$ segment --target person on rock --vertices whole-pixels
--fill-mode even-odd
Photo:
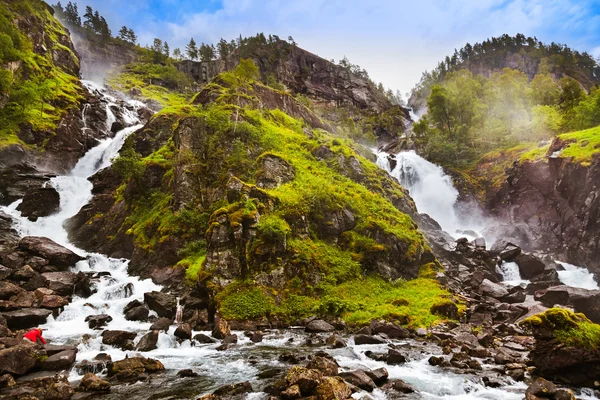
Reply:
[[[43,345],[47,344],[46,340],[42,337],[42,328],[35,328],[37,329],[33,329],[24,335],[23,334],[23,339],[28,340],[34,343],[38,343],[38,339]]]

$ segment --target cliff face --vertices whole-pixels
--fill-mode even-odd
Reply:
[[[600,273],[600,245],[598,239],[600,232],[600,153],[592,154],[584,161],[568,155],[569,148],[585,146],[587,142],[575,140],[572,133],[554,139],[542,156],[530,160],[527,154],[521,156],[506,172],[506,179],[497,186],[490,186],[486,198],[486,206],[493,213],[515,225],[527,224],[528,247],[560,255],[568,262],[584,266],[597,273]]]

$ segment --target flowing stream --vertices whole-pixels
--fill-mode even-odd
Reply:
[[[78,345],[77,361],[90,360],[101,352],[108,353],[115,361],[137,353],[111,347],[101,343],[100,331],[90,329],[84,319],[89,315],[108,314],[113,318],[107,328],[113,330],[125,330],[138,333],[135,343],[149,330],[150,323],[126,321],[122,309],[132,300],[142,300],[145,292],[162,289],[149,280],[142,280],[127,273],[129,260],[109,258],[101,254],[86,252],[70,243],[63,225],[66,220],[76,214],[91,198],[92,185],[87,178],[109,165],[118,152],[127,136],[141,127],[136,111],[140,102],[129,102],[125,107],[121,106],[99,86],[86,81],[88,88],[102,94],[107,104],[107,132],[116,120],[111,108],[120,107],[128,127],[120,131],[112,138],[105,139],[85,154],[69,174],[53,178],[50,183],[60,194],[60,210],[55,214],[32,222],[22,217],[16,208],[21,200],[0,209],[13,217],[16,228],[21,236],[46,236],[85,257],[71,270],[103,274],[94,280],[95,293],[87,298],[74,297],[72,301],[57,318],[50,317],[45,325],[45,335],[52,343]],[[194,345],[188,340],[180,342],[173,335],[176,326],[172,326],[167,333],[159,333],[158,348],[142,355],[158,359],[166,366],[167,373],[143,384],[116,387],[106,398],[148,399],[150,392],[153,399],[172,398],[193,399],[224,384],[251,381],[258,390],[277,377],[282,377],[290,365],[279,360],[281,354],[290,353],[299,356],[327,348],[307,343],[308,336],[301,330],[267,331],[263,342],[255,344],[238,331],[239,345],[226,351],[217,351],[218,344]],[[412,398],[441,399],[522,399],[525,383],[517,383],[506,377],[498,377],[505,385],[501,388],[490,388],[483,385],[480,375],[458,373],[428,365],[427,360],[430,355],[440,355],[441,351],[439,347],[414,341],[391,341],[395,344],[420,349],[410,353],[409,362],[400,366],[390,366],[367,357],[365,351],[387,353],[387,345],[355,345],[350,337],[346,348],[327,351],[335,357],[343,369],[387,367],[391,378],[401,378],[415,387],[419,393]],[[392,173],[408,186],[420,210],[429,213],[444,224],[445,229],[462,228],[452,209],[457,195],[450,180],[441,174],[439,167],[420,160],[415,153],[406,153]],[[190,379],[174,378],[176,371],[189,368],[198,373],[200,377]],[[267,398],[266,392],[248,395],[249,399]],[[387,398],[378,388],[372,395],[376,399]],[[75,367],[71,372],[70,379],[76,380],[80,377]],[[432,181],[437,186],[435,191],[428,190]],[[495,376],[483,362],[485,371]],[[322,342],[324,336],[311,341]]]

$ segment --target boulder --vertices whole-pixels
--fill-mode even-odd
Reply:
[[[306,332],[313,333],[318,333],[331,332],[335,330],[335,327],[325,321],[321,320],[313,320],[308,323],[305,328]]]
[[[600,291],[591,291],[586,293],[580,293],[571,297],[571,299],[575,312],[580,312],[586,315],[591,321],[595,323],[600,324]]]
[[[176,337],[182,340],[188,340],[192,338],[192,331],[191,327],[188,323],[184,323],[179,325],[176,329],[174,333],[175,337]]]
[[[52,383],[48,388],[44,396],[44,400],[70,400],[75,392],[74,388],[70,385],[65,376]]]
[[[177,299],[175,296],[165,293],[155,291],[151,292],[144,293],[144,301],[148,306],[149,308],[157,313],[159,317],[163,317],[167,318],[174,319],[176,315],[177,305]]]
[[[383,368],[377,368],[379,369],[371,370],[366,370],[364,371],[373,381],[377,386],[379,386],[386,382],[389,376],[387,369]]]
[[[101,329],[106,326],[109,322],[111,322],[113,318],[110,315],[106,314],[99,314],[95,315],[90,315],[86,317],[85,322],[88,322],[88,327],[91,329]]]
[[[515,257],[514,262],[518,265],[521,277],[524,279],[530,279],[542,273],[546,267],[544,263],[533,255],[522,253]]]
[[[250,341],[254,343],[258,343],[262,342],[264,335],[264,333],[260,331],[253,331],[249,337]]]
[[[307,369],[312,369],[319,370],[325,376],[336,376],[338,373],[338,366],[337,362],[333,359],[328,357],[318,356],[314,356],[311,361],[307,365]]]
[[[69,304],[68,300],[60,296],[56,295],[47,295],[42,298],[42,299],[39,305],[43,308],[54,309],[60,308],[65,306]]]
[[[65,296],[73,295],[75,290],[75,286],[78,281],[78,277],[75,273],[67,271],[61,271],[59,272],[51,272],[43,273],[42,275],[47,281],[47,287],[58,295]]]
[[[74,363],[76,358],[77,350],[66,350],[50,356],[42,363],[42,369],[49,371],[57,371],[70,369]]]
[[[321,372],[313,369],[309,369],[297,366],[291,368],[286,376],[286,381],[289,386],[298,385],[300,391],[303,396],[307,396],[311,394],[321,383],[323,379],[323,376]]]
[[[337,377],[324,377],[314,391],[317,399],[322,400],[343,400],[348,399],[352,396],[352,391],[349,385],[341,378],[336,376]]]
[[[45,351],[32,344],[24,344],[0,350],[0,373],[9,373],[13,375],[24,375],[39,365],[39,360],[45,356]]]
[[[165,369],[163,364],[159,361],[154,359],[141,357],[131,357],[113,362],[108,371],[108,376],[114,377],[118,380],[123,381],[135,381],[144,378],[144,374],[160,372]]]
[[[76,346],[64,345],[59,345],[47,344],[43,346],[45,350],[47,355],[50,356],[63,352],[68,350],[77,352],[77,348]]]
[[[501,299],[509,294],[507,289],[503,285],[492,282],[488,279],[484,279],[480,286],[479,285],[478,291],[481,295],[486,296],[492,297],[497,299]]]
[[[403,394],[414,393],[415,389],[411,386],[405,382],[400,379],[394,379],[389,381],[380,388],[386,393],[393,392],[398,392]],[[395,396],[391,398],[395,398]]]
[[[173,323],[173,320],[168,318],[162,317],[160,318],[159,318],[150,326],[150,330],[164,331],[167,332],[170,327]]]
[[[40,217],[48,216],[58,211],[60,207],[60,197],[57,191],[52,187],[42,187],[27,192],[23,198],[22,202],[17,206],[17,210],[21,212],[21,215],[32,221],[36,221]]]
[[[456,320],[459,318],[459,313],[458,306],[454,302],[450,301],[445,301],[439,302],[431,306],[430,311],[432,314],[441,316]]]
[[[346,382],[359,388],[370,392],[374,390],[376,386],[372,379],[362,370],[352,370],[354,371],[343,372],[339,374],[340,377],[346,381]]]
[[[204,334],[200,333],[201,334],[196,334],[192,339],[201,344],[212,344],[217,343],[217,340],[210,337]]]
[[[331,348],[335,348],[333,349],[339,348],[343,348],[347,346],[346,342],[341,338],[334,334],[333,334],[326,339],[326,344]]]
[[[62,269],[66,269],[72,266],[79,261],[85,259],[72,251],[56,243],[50,239],[45,237],[28,236],[21,239],[19,243],[20,248],[34,254],[46,259],[49,260],[50,264]]]
[[[361,334],[358,334],[354,336],[354,341],[356,345],[373,344],[385,344],[386,340],[378,336],[373,336]]]
[[[538,378],[527,388],[526,393],[526,399],[531,399],[534,395],[533,400],[539,397],[544,398],[553,398],[556,393],[557,389],[555,384],[543,378]]]
[[[401,339],[410,337],[410,332],[406,329],[394,323],[389,323],[375,322],[371,324],[371,327],[373,334],[384,334],[391,339]]]
[[[14,284],[7,281],[0,281],[0,300],[8,300],[12,297],[24,292],[24,289]]]
[[[144,335],[140,340],[136,346],[136,350],[144,352],[153,350],[157,348],[158,337],[160,332],[156,330],[152,330]]]
[[[404,364],[407,360],[405,356],[402,353],[395,349],[389,349],[388,352],[387,358],[386,360],[387,364],[392,365]]]
[[[215,320],[215,324],[213,329],[212,332],[212,336],[217,339],[223,339],[227,336],[231,334],[231,330],[229,325],[227,321],[221,318],[219,318]]]
[[[89,372],[83,376],[77,389],[77,391],[82,392],[108,392],[110,389],[110,383],[107,381],[100,378],[94,374]]]
[[[236,334],[230,334],[232,335],[227,335],[224,339],[223,337],[222,344],[225,345],[230,345],[237,344],[238,340],[238,338]]]
[[[184,377],[197,377],[200,375],[191,369],[182,369],[184,370],[180,370],[177,372],[177,376]]]
[[[108,345],[125,349],[130,345],[130,341],[134,340],[136,336],[136,332],[131,332],[119,330],[105,330],[102,334],[102,343]]]
[[[12,330],[27,329],[46,323],[47,318],[52,312],[51,310],[43,309],[30,308],[28,309],[23,309],[14,311],[4,312],[1,314],[6,320],[8,328]]]
[[[233,396],[253,392],[253,388],[250,382],[244,382],[221,386],[212,393],[216,396],[229,398]]]
[[[146,307],[142,306],[138,306],[128,310],[125,315],[125,319],[127,320],[134,321],[145,321],[148,319],[149,315],[149,311]]]

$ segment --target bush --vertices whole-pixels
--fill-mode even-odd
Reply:
[[[278,216],[274,215],[264,215],[260,220],[258,224],[258,232],[261,238],[269,242],[281,242],[285,240],[287,235],[291,232],[290,227],[287,222]]]

